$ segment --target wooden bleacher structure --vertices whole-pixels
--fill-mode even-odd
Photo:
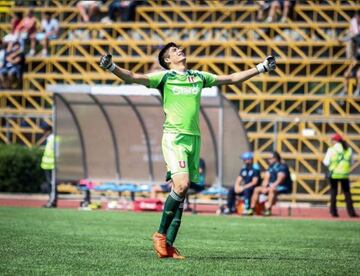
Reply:
[[[274,149],[278,150],[290,166],[294,178],[294,193],[288,197],[292,200],[323,201],[328,199],[327,193],[329,188],[324,178],[322,160],[329,143],[329,134],[336,132],[344,136],[355,152],[351,180],[360,179],[360,97],[354,96],[353,85],[345,89],[343,76],[351,61],[346,58],[345,44],[339,40],[346,36],[350,20],[354,11],[360,11],[360,6],[357,1],[303,1],[294,7],[294,18],[284,23],[265,23],[256,21],[257,6],[244,0],[233,6],[226,1],[173,1],[151,0],[136,9],[136,21],[129,23],[80,23],[80,18],[74,0],[49,0],[33,9],[38,17],[46,11],[51,11],[61,21],[61,33],[59,38],[51,43],[49,57],[37,56],[27,58],[27,70],[25,74],[23,91],[0,91],[0,141],[6,143],[22,143],[29,146],[43,143],[41,122],[51,123],[52,97],[46,90],[47,85],[59,83],[68,84],[121,84],[120,80],[100,68],[98,62],[102,54],[110,50],[116,63],[134,72],[147,72],[155,60],[159,46],[170,40],[181,44],[185,49],[189,66],[193,69],[209,71],[218,74],[226,74],[250,68],[270,54],[277,56],[278,69],[272,74],[258,76],[239,85],[222,86],[221,90],[238,108],[259,163],[266,168],[266,154]],[[0,15],[7,24],[0,24],[0,36],[10,30],[10,20],[12,12],[26,12],[29,7],[9,6],[8,11]],[[88,39],[69,39],[78,29],[87,35]],[[313,129],[315,136],[303,136],[304,129]],[[104,17],[110,0],[100,9]]]

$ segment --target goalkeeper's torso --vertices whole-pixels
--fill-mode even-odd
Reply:
[[[164,125],[164,132],[179,133],[194,135],[200,135],[199,116],[201,97],[201,91],[204,85],[204,81],[202,75],[197,71],[188,70],[185,72],[168,71],[164,76],[162,82],[162,88],[160,85],[159,89],[162,95],[164,112],[166,117]]]

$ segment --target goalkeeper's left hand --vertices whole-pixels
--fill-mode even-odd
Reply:
[[[272,71],[276,69],[276,61],[275,57],[271,56],[267,56],[269,57],[266,57],[265,61],[255,66],[260,75],[260,73],[268,72]]]

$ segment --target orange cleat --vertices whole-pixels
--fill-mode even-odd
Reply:
[[[153,241],[153,246],[155,251],[160,258],[164,258],[168,257],[168,254],[166,240],[166,236],[165,234],[161,234],[157,232],[155,232],[152,237]]]
[[[175,259],[186,259],[186,257],[181,255],[180,253],[175,247],[168,245],[167,248],[168,253],[168,257]]]

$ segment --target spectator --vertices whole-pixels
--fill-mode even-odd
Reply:
[[[79,11],[82,21],[86,23],[94,20],[94,18],[96,15],[100,10],[101,2],[99,1],[80,1],[77,3],[77,7]]]
[[[266,18],[266,22],[272,22],[275,20],[276,14],[278,10],[282,10],[282,16],[280,21],[283,22],[285,22],[288,18],[289,12],[295,5],[295,1],[287,0],[272,0],[270,6],[269,15],[267,19]]]
[[[16,38],[15,40],[17,41],[19,40],[21,44],[22,48],[23,47],[26,40],[30,40],[30,50],[29,55],[34,55],[35,53],[35,45],[36,19],[31,8],[28,12],[27,16],[22,19],[15,29],[14,34]]]
[[[199,163],[199,182],[197,183],[191,182],[189,188],[188,192],[186,195],[184,202],[185,207],[184,208],[185,211],[192,211],[192,209],[190,206],[189,198],[189,194],[195,194],[200,192],[204,190],[206,185],[206,164],[204,160],[205,159],[200,158]]]
[[[167,182],[163,184],[155,185],[153,185],[151,189],[150,198],[154,198],[155,199],[159,193],[169,193],[171,190],[171,181],[166,180],[168,181]],[[168,177],[167,178],[168,180]]]
[[[264,179],[261,186],[255,188],[251,201],[251,208],[249,214],[252,215],[261,194],[268,195],[268,199],[265,203],[265,207],[264,216],[270,216],[272,207],[275,204],[277,195],[283,193],[291,193],[292,183],[288,166],[284,163],[281,162],[281,158],[279,153],[275,151],[272,153],[270,158],[268,158],[269,168],[265,174]]]
[[[344,84],[346,91],[349,91],[350,87],[350,80],[354,78],[355,78],[356,81],[355,90],[353,93],[353,96],[359,96],[360,94],[360,54],[358,57],[359,59],[354,59],[351,63],[349,67],[346,71],[344,75],[345,81],[344,79]]]
[[[8,43],[9,42],[15,42],[17,38],[16,39],[15,32],[15,31],[20,22],[22,21],[23,17],[22,13],[21,12],[17,12],[16,14],[15,12],[11,21],[11,33],[10,33],[3,37],[4,42]]]
[[[11,89],[16,80],[17,82],[16,88],[22,88],[22,76],[24,68],[25,60],[25,55],[18,41],[13,44],[9,42],[8,48],[5,52],[4,57],[4,62],[2,67],[0,70],[0,86],[6,89]]]
[[[46,12],[44,18],[42,19],[41,26],[41,32],[36,34],[36,40],[40,41],[41,44],[43,48],[42,51],[42,55],[45,56],[49,53],[48,52],[49,40],[52,40],[57,38],[59,29],[59,23],[57,19],[53,18],[52,19],[52,14],[50,12]]]
[[[356,11],[353,17],[350,21],[349,32],[350,37],[349,42],[347,45],[347,57],[350,58],[355,57],[357,51],[360,46],[359,40],[360,40],[359,35],[360,37],[360,15],[359,11]]]
[[[236,196],[239,195],[244,197],[244,204],[245,208],[244,209],[243,214],[247,214],[250,213],[250,203],[253,192],[255,188],[260,182],[260,167],[256,164],[253,163],[253,152],[246,152],[241,155],[241,159],[242,159],[244,163],[244,167],[240,171],[239,175],[236,180],[234,187],[230,188],[229,191],[227,201],[227,207],[224,211],[225,215],[226,214],[236,213],[236,209],[235,204],[236,200]]]
[[[330,214],[334,217],[339,217],[337,210],[336,201],[338,182],[340,182],[344,193],[347,209],[348,215],[351,217],[358,217],[354,210],[350,190],[349,176],[351,168],[352,150],[347,144],[344,140],[342,136],[338,134],[331,135],[332,146],[328,148],[325,157],[323,161],[324,165],[328,167],[328,176],[330,184]]]
[[[139,3],[139,1],[129,0],[131,1],[118,0],[114,0],[109,6],[108,15],[111,21],[113,22],[120,21],[124,22],[133,21],[135,20],[135,13],[136,7]]]
[[[258,5],[257,18],[258,21],[262,21],[264,17],[264,12],[270,8],[270,1],[268,0],[261,0],[254,2]]]
[[[54,172],[55,164],[55,138],[52,132],[52,127],[48,125],[45,129],[45,136],[47,136],[46,144],[43,156],[42,158],[41,167],[44,171],[49,192],[49,198],[48,203],[42,207],[49,208],[57,208],[57,191]]]
[[[5,59],[6,47],[6,43],[1,40],[0,38],[0,72],[1,72],[4,66],[5,64]],[[0,89],[4,89],[3,82],[3,78],[1,77],[1,73],[0,74]]]

